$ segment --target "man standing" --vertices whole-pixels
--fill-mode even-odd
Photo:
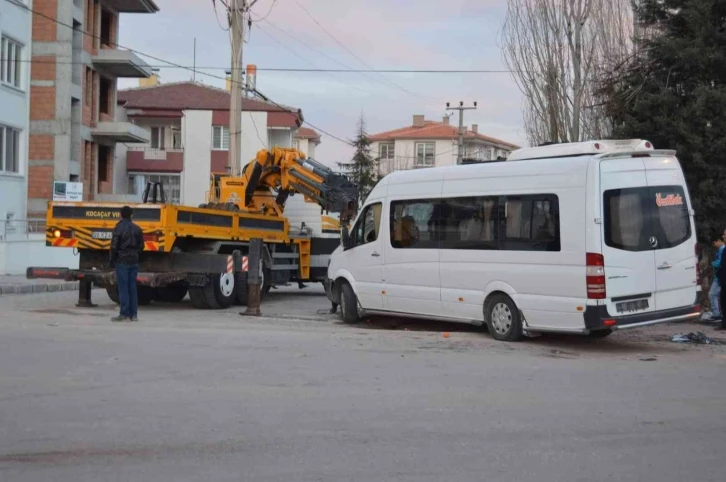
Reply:
[[[113,322],[138,321],[138,299],[136,282],[139,266],[139,254],[144,250],[143,234],[141,229],[131,221],[133,212],[129,206],[124,206],[121,210],[121,220],[114,229],[111,245],[110,258],[111,267],[115,267],[116,279],[118,289],[120,305],[120,312],[118,316],[112,318]]]
[[[720,292],[719,301],[719,308],[722,310],[726,305],[726,289],[722,289],[726,287],[726,264],[722,258],[715,273],[715,277],[719,282],[721,288]],[[723,311],[720,311],[722,315],[720,327],[716,329],[726,330],[726,318],[723,317]],[[726,229],[722,236],[722,240],[726,241]],[[724,249],[722,245],[719,250],[722,256]]]
[[[721,235],[718,239],[714,240],[713,245],[715,249],[712,265],[713,266],[714,278],[708,294],[711,311],[710,316],[706,315],[705,320],[717,321],[722,319],[722,314],[720,302],[720,297],[722,286],[719,279],[716,275],[719,271],[723,262],[723,255],[726,245],[724,244],[723,235]]]

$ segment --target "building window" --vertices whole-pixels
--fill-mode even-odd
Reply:
[[[213,126],[213,137],[212,148],[215,150],[229,150],[229,130],[228,126]]]
[[[85,105],[90,107],[92,103],[93,91],[93,76],[91,68],[86,68],[86,72],[85,77],[86,77],[85,86]]]
[[[416,162],[415,167],[433,167],[435,164],[435,143],[431,142],[430,143],[416,143]]]
[[[100,39],[102,47],[113,47],[114,43],[112,37],[113,15],[112,13],[104,9],[101,13],[101,20]]]
[[[109,173],[111,162],[111,150],[108,146],[100,145],[98,148],[98,182],[108,182],[109,178]]]
[[[20,131],[9,127],[0,126],[0,173],[19,173],[19,157],[20,135]]]
[[[172,137],[173,149],[182,149],[182,134],[180,129],[176,128],[172,128]]]
[[[165,129],[162,127],[151,127],[151,148],[156,149],[165,149]]]
[[[108,79],[102,76],[101,75],[99,85],[100,89],[99,98],[99,112],[105,114],[112,115],[111,107],[112,103],[112,82]]]
[[[22,60],[22,55],[23,47],[20,43],[3,36],[1,42],[0,58],[2,59],[0,63],[0,80],[4,83],[20,88],[21,84]]]
[[[395,145],[392,141],[391,143],[381,143],[379,146],[379,158],[382,160],[390,160],[394,159],[394,149]]]
[[[133,195],[141,195],[149,182],[158,182],[162,184],[167,203],[176,204],[180,204],[180,192],[181,188],[180,175],[144,174],[131,174],[128,179],[128,194]]]

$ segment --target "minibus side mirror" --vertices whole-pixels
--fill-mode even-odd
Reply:
[[[344,250],[347,250],[352,248],[352,239],[351,239],[349,231],[347,227],[343,227],[342,230],[342,243]]]

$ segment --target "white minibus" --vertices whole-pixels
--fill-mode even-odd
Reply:
[[[512,341],[543,332],[577,333],[600,338],[615,330],[700,317],[698,298],[700,289],[693,212],[683,173],[674,151],[656,150],[645,140],[606,140],[551,145],[515,150],[506,161],[395,172],[383,178],[370,193],[350,231],[344,230],[343,243],[331,256],[326,287],[330,301],[340,306],[344,320],[352,323],[367,315],[403,316],[487,325],[494,339]]]

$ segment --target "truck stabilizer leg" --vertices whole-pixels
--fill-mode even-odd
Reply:
[[[91,280],[81,279],[79,282],[78,298],[77,307],[81,307],[90,308],[97,307],[97,305],[92,303],[92,293],[93,283]]]
[[[249,258],[247,277],[248,301],[246,312],[239,314],[247,316],[260,316],[261,282],[262,282],[259,271],[260,264],[262,261],[262,250],[263,244],[261,239],[250,239],[249,250]]]

